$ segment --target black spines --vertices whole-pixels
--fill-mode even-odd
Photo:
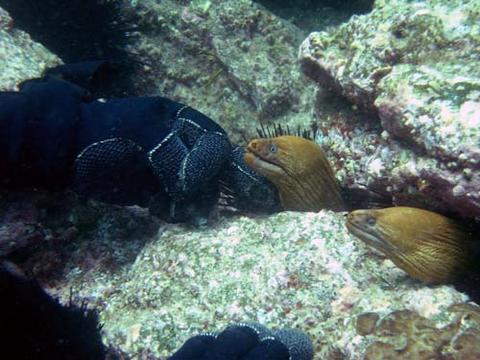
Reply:
[[[79,307],[72,304],[63,307],[59,302],[48,295],[35,280],[24,276],[9,263],[0,262],[0,309],[1,314],[0,329],[1,355],[9,354],[5,359],[9,358],[17,360],[50,360],[54,359],[75,360],[99,360],[105,358],[105,349],[101,339],[97,312],[89,310],[83,305]]]
[[[316,136],[318,132],[318,126],[314,123],[311,124],[310,128],[303,128],[299,126],[295,129],[292,130],[288,125],[284,127],[281,124],[275,123],[267,125],[260,123],[260,128],[257,128],[257,135],[261,138],[270,138],[289,135],[294,136],[302,137],[308,140],[315,141]]]
[[[40,1],[22,0],[0,0],[0,6],[6,9],[14,19],[17,27],[27,32],[36,41],[41,43],[51,51],[59,56],[66,62],[71,62],[95,59],[117,58],[122,55],[122,47],[126,42],[125,34],[130,26],[125,26],[125,20],[120,17],[119,1],[99,0],[44,0]]]

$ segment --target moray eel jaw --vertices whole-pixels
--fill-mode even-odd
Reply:
[[[346,226],[349,232],[367,244],[384,253],[388,254],[388,253],[396,250],[395,246],[385,241],[380,232],[376,226],[377,220],[372,210],[357,210],[347,214],[347,219]]]
[[[263,158],[248,148],[246,154],[245,152],[244,158],[245,162],[251,167],[261,173],[267,175],[267,174],[274,175],[281,175],[286,174],[282,167],[275,163]]]

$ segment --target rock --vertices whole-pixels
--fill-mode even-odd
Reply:
[[[8,13],[0,7],[0,67],[2,70],[0,73],[0,91],[12,90],[16,90],[18,83],[24,80],[37,77],[47,68],[60,64],[61,60],[41,45],[33,41],[28,34],[14,27],[14,22]]]
[[[348,22],[329,32],[311,33],[300,48],[300,60],[303,71],[322,86],[344,96],[357,108],[371,115],[365,116],[372,122],[378,121],[380,126],[366,134],[361,124],[338,119],[335,125],[343,126],[344,133],[340,135],[344,142],[356,135],[355,128],[362,133],[356,143],[362,143],[358,155],[359,166],[351,166],[366,173],[367,183],[380,183],[382,188],[395,193],[399,199],[416,197],[413,203],[417,205],[424,203],[432,209],[455,212],[465,217],[476,218],[480,216],[480,133],[480,71],[478,67],[480,43],[479,29],[480,9],[478,2],[450,1],[429,2],[397,0],[393,1],[376,1],[374,10],[368,15],[354,17]],[[376,152],[362,151],[373,139]],[[359,175],[344,167],[350,182]],[[344,157],[356,156],[348,150]],[[328,129],[324,135],[330,136]]]
[[[348,21],[351,16],[355,14],[363,14],[371,11],[374,0],[351,0],[347,1],[329,0],[256,0],[257,3],[261,4],[280,17],[285,19],[294,24],[300,28],[309,32],[316,31],[332,26],[337,26],[341,23]]]
[[[33,270],[36,276],[47,281],[56,278],[62,271],[66,259],[75,259],[78,266],[92,270],[101,264],[104,270],[109,266],[114,267],[133,259],[141,244],[158,232],[159,220],[149,215],[147,210],[134,206],[126,207],[104,204],[94,201],[81,201],[75,194],[68,192],[55,194],[38,191],[0,192],[0,257],[20,259],[25,269]],[[130,239],[134,239],[132,254],[128,255],[123,252],[123,260],[117,257],[113,262],[112,257],[117,248],[130,249]]]
[[[93,277],[91,272],[72,263],[66,265],[65,279],[57,289],[65,300],[69,297],[71,285],[77,297],[87,299],[99,308],[106,341],[117,345],[132,356],[148,348],[157,356],[166,356],[177,348],[192,334],[203,331],[214,331],[233,321],[257,321],[271,327],[292,327],[307,332],[314,342],[316,351],[315,359],[333,359],[335,354],[341,354],[341,359],[359,359],[378,340],[383,340],[386,335],[381,331],[383,319],[395,312],[408,312],[411,316],[439,327],[458,320],[448,309],[453,304],[464,304],[468,297],[449,286],[428,287],[409,278],[389,261],[376,255],[345,231],[343,214],[323,211],[319,213],[300,213],[286,212],[265,218],[221,217],[209,228],[191,229],[181,225],[167,225],[141,249],[132,263],[125,263],[113,272],[103,271],[101,267],[94,270],[102,276]],[[374,312],[372,323],[362,326],[363,331],[377,335],[358,336],[358,315]],[[125,250],[117,248],[112,260],[123,259]],[[472,327],[468,326],[454,331],[456,335]]]
[[[366,312],[368,313],[364,313],[357,316],[356,325],[356,330],[358,334],[363,336],[371,334],[375,330],[376,326],[377,321],[378,322],[379,318],[378,314],[373,312]]]
[[[31,195],[23,196],[18,196],[7,194],[0,194],[0,202],[1,206],[0,217],[0,257],[4,257],[27,248],[36,248],[45,244],[48,233],[41,224],[41,207],[34,204],[35,200],[28,199]]]
[[[284,124],[309,124],[311,101],[305,90],[313,88],[302,75],[297,65],[297,49],[304,35],[300,29],[282,20],[254,2],[247,0],[236,1],[202,0],[184,3],[170,0],[161,2],[146,0],[136,2],[132,7],[131,0],[124,0],[123,11],[127,14],[134,13],[140,28],[138,40],[131,45],[129,51],[136,53],[145,65],[137,80],[138,94],[161,94],[197,108],[217,121],[226,129],[235,141],[240,141],[242,134],[254,135],[260,120],[264,122],[275,120]]]

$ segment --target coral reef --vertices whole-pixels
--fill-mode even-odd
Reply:
[[[234,321],[257,321],[270,327],[290,327],[306,332],[314,343],[316,359],[332,359],[340,353],[343,359],[357,359],[373,341],[367,336],[362,338],[357,335],[356,315],[374,311],[381,318],[394,311],[407,310],[415,312],[437,325],[444,324],[448,319],[444,313],[449,305],[466,302],[467,296],[448,286],[428,287],[411,279],[387,259],[374,255],[368,247],[348,234],[345,228],[343,215],[324,211],[318,213],[301,213],[285,212],[265,218],[220,217],[215,225],[193,231],[182,225],[169,225],[161,228],[158,235],[147,242],[136,258],[117,267],[115,272],[103,271],[101,266],[96,268],[95,273],[75,265],[77,258],[67,263],[66,279],[55,286],[55,292],[66,298],[72,285],[77,297],[89,299],[91,305],[99,309],[107,343],[116,344],[131,355],[139,354],[147,347],[157,356],[164,356],[176,349],[193,333],[216,330]],[[111,260],[124,259],[129,250],[116,248]],[[131,247],[139,247],[132,238]]]
[[[370,121],[379,121],[381,128],[369,134],[350,128],[351,123],[338,119],[336,129],[325,133],[326,137],[340,137],[344,143],[351,138],[351,144],[333,149],[335,156],[357,160],[355,153],[361,143],[366,147],[374,141],[376,148],[373,152],[361,154],[361,166],[344,166],[348,182],[363,176],[353,172],[368,172],[364,177],[368,184],[379,183],[381,187],[399,194],[400,203],[405,196],[418,205],[424,203],[433,208],[453,211],[466,217],[480,216],[479,140],[478,121],[480,114],[478,55],[480,44],[478,21],[480,17],[478,2],[452,1],[423,2],[398,0],[394,1],[376,1],[374,10],[368,15],[354,17],[348,22],[329,32],[313,32],[303,43],[300,50],[300,59],[303,71],[321,85],[342,95],[360,109],[370,114]]]
[[[234,321],[258,321],[271,327],[294,327],[309,334],[314,342],[315,359],[407,359],[411,358],[474,359],[479,357],[480,318],[478,308],[467,302],[470,297],[446,285],[430,287],[411,279],[390,261],[347,233],[342,214],[285,212],[268,217],[249,218],[220,215],[208,228],[193,229],[185,225],[164,225],[140,208],[109,206],[92,201],[81,201],[73,195],[18,194],[4,193],[0,199],[0,253],[34,271],[45,286],[66,303],[71,295],[99,310],[104,342],[120,347],[132,357],[168,356],[195,332],[217,330]],[[138,57],[142,73],[134,72],[132,88],[124,89],[132,95],[160,94],[194,106],[220,123],[235,141],[252,136],[259,121],[306,126],[315,121],[320,130],[315,140],[321,144],[343,186],[364,186],[393,194],[395,203],[453,212],[471,218],[480,217],[478,52],[480,10],[476,1],[377,1],[371,14],[353,17],[348,23],[309,35],[300,48],[301,71],[296,58],[304,32],[253,1],[195,0],[191,1],[117,0],[115,8],[138,25],[135,36],[125,49]],[[25,79],[34,77],[61,61],[17,28],[8,14],[0,8],[0,90],[12,90]],[[314,91],[314,85],[303,78],[301,70],[322,86]]]
[[[7,12],[0,7],[0,67],[2,70],[0,73],[0,90],[14,90],[21,81],[39,76],[46,68],[51,67],[60,63],[60,59],[41,45],[33,41],[28,34],[15,28],[13,20]]]

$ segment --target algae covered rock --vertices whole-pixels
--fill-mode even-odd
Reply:
[[[370,336],[373,341],[367,348],[364,355],[364,360],[387,359],[416,359],[421,360],[434,359],[476,359],[480,357],[480,306],[469,304],[454,304],[443,311],[446,321],[440,325],[414,312],[408,310],[396,311],[389,314],[375,324],[375,328]]]
[[[88,299],[99,308],[106,342],[116,344],[131,355],[139,354],[147,347],[157,356],[166,356],[181,345],[191,334],[203,331],[215,331],[234,321],[257,321],[271,327],[289,327],[305,331],[315,344],[316,359],[358,359],[375,340],[370,335],[362,336],[357,335],[357,316],[368,312],[382,318],[394,311],[411,311],[437,325],[451,320],[444,312],[452,304],[465,302],[468,297],[449,286],[428,287],[410,279],[389,261],[374,254],[345,231],[343,214],[324,211],[318,213],[302,213],[284,212],[267,218],[221,217],[211,228],[193,229],[179,225],[169,225],[161,228],[159,234],[146,243],[132,264],[125,264],[112,273],[97,268],[95,277],[90,271],[69,264],[65,268],[70,269],[62,285],[65,300],[72,285],[77,297]],[[121,249],[116,249],[114,257],[125,258]],[[370,333],[376,326],[370,324]]]
[[[405,141],[399,145],[407,151],[416,151],[405,156],[391,156],[397,166],[386,165],[385,174],[398,192],[411,187],[406,192],[423,195],[431,207],[449,208],[467,217],[478,217],[480,213],[480,181],[478,170],[480,166],[480,69],[478,65],[480,58],[480,4],[475,1],[433,1],[429,2],[396,0],[392,1],[376,1],[374,9],[371,13],[363,16],[355,16],[348,22],[329,32],[311,33],[301,46],[300,57],[303,71],[321,85],[342,95],[363,111],[369,113],[371,119],[379,118],[381,127],[375,136],[380,146],[390,139]],[[378,155],[380,163],[386,164]],[[398,172],[403,174],[399,179]]]
[[[47,68],[57,65],[61,62],[59,58],[50,52],[43,46],[33,41],[28,34],[15,28],[14,21],[6,11],[0,8],[0,90],[15,90],[19,82],[31,78],[38,77]]]
[[[275,119],[286,124],[309,124],[310,99],[303,89],[312,87],[302,75],[297,65],[297,49],[304,35],[300,29],[282,20],[254,2],[247,0],[235,1],[199,0],[183,2],[143,0],[133,2],[125,0],[123,8],[125,13],[133,13],[138,23],[138,39],[128,49],[137,54],[146,65],[138,80],[139,93],[146,94],[158,93],[193,106],[211,117],[226,129],[234,140],[238,141],[242,134],[253,135],[261,120],[267,122]]]

